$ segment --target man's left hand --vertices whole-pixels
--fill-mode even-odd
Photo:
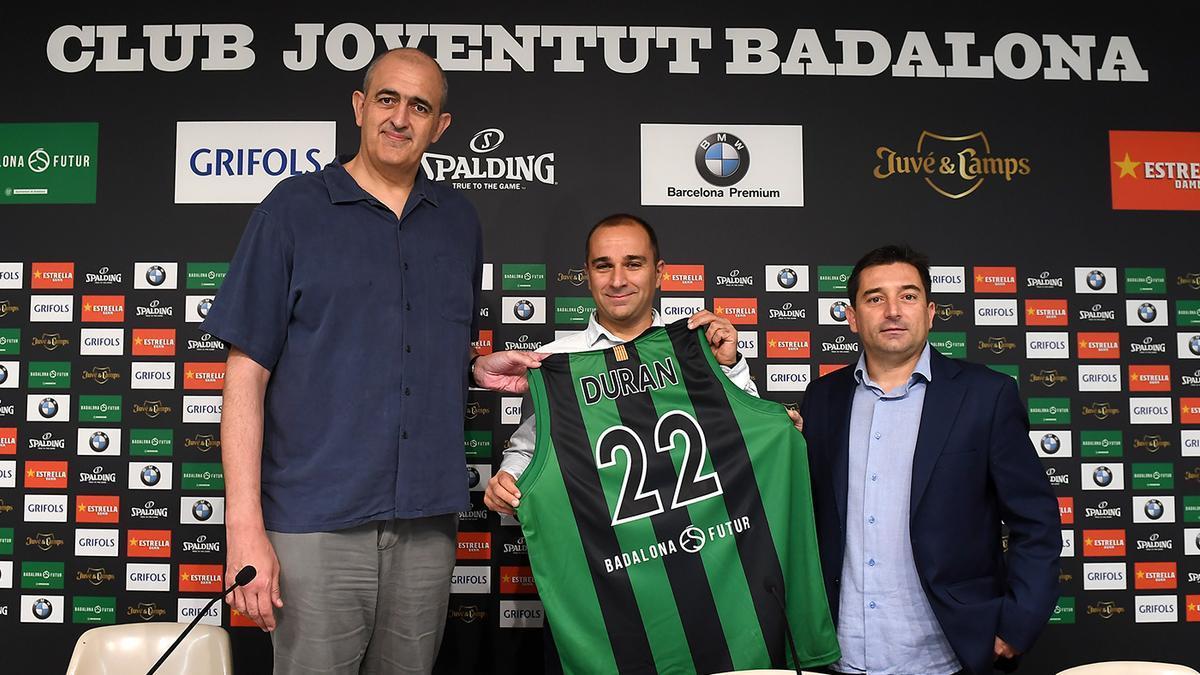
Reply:
[[[480,386],[491,390],[509,393],[522,394],[528,392],[528,384],[525,377],[528,369],[540,367],[540,361],[550,355],[545,353],[504,350],[481,356],[475,360],[473,374],[475,382]]]
[[[1020,654],[1010,645],[1000,637],[996,635],[994,645],[994,657],[997,659],[1001,657],[1011,659]]]
[[[715,359],[723,366],[731,367],[737,363],[737,331],[728,319],[719,317],[707,310],[700,310],[690,317],[687,324],[689,329],[695,329],[706,325],[705,334]]]

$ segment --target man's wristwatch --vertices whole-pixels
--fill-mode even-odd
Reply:
[[[482,356],[477,354],[470,359],[468,369],[468,378],[470,386],[478,387],[480,386],[475,377],[474,373],[476,361]]]

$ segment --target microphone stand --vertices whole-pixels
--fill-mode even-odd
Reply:
[[[153,675],[177,647],[214,605],[239,586],[244,586],[254,579],[257,570],[252,566],[246,566],[239,571],[233,584],[220,595],[212,598],[204,608],[180,634],[168,649],[148,671],[147,675]]]

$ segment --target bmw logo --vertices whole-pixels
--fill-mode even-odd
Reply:
[[[1061,445],[1060,439],[1055,434],[1047,433],[1041,438],[1041,449],[1047,454],[1055,454],[1060,449]]]
[[[1106,278],[1103,272],[1099,270],[1093,270],[1088,273],[1086,280],[1088,287],[1095,291],[1103,289],[1106,283]]]
[[[1190,338],[1188,345],[1190,353],[1200,357],[1200,335],[1195,335]]]
[[[533,303],[528,300],[519,300],[514,306],[513,312],[516,318],[523,321],[529,320],[534,317],[535,309]]]
[[[54,398],[47,397],[41,400],[38,407],[39,414],[44,418],[49,419],[55,417],[59,410],[59,405]]]
[[[718,132],[708,136],[699,143],[695,152],[695,164],[698,172],[705,181],[715,186],[724,187],[736,184],[745,176],[750,164],[750,156],[748,148],[737,136],[724,132]]]
[[[468,484],[469,488],[475,488],[479,483],[481,478],[478,470],[472,466],[467,466],[468,478]]]
[[[48,619],[53,614],[53,607],[49,600],[45,598],[38,598],[33,605],[33,615],[40,620]]]
[[[204,298],[197,304],[197,312],[201,318],[206,318],[212,306],[212,298]]]
[[[846,302],[838,300],[830,305],[829,312],[830,315],[835,321],[842,322],[846,321],[847,310],[848,306]]]
[[[155,466],[151,465],[143,468],[140,475],[140,478],[143,484],[149,487],[157,485],[161,479],[161,471]]]
[[[161,286],[166,280],[166,270],[161,266],[157,265],[153,265],[146,271],[145,278],[148,283],[153,286]]]
[[[0,364],[0,385],[7,381],[9,372],[7,368],[2,364]]]
[[[1100,466],[1093,472],[1093,480],[1096,485],[1101,487],[1105,487],[1111,484],[1113,479],[1112,471],[1106,466]]]
[[[212,517],[213,513],[213,509],[212,505],[209,501],[201,499],[196,501],[192,507],[192,514],[197,520],[206,521]]]
[[[1146,503],[1144,507],[1144,512],[1146,516],[1153,520],[1156,520],[1162,517],[1164,513],[1164,507],[1161,501],[1152,497]]]
[[[777,274],[777,283],[783,288],[787,288],[789,289],[795,287],[798,281],[798,275],[792,268],[784,268]]]
[[[1150,323],[1154,321],[1157,316],[1157,310],[1154,304],[1148,302],[1144,302],[1138,308],[1137,314],[1140,320],[1145,323]]]
[[[109,437],[104,431],[96,431],[91,436],[89,440],[89,445],[92,450],[96,452],[103,452],[109,447],[110,441]]]

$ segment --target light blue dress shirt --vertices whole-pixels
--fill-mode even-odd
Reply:
[[[949,675],[962,669],[936,618],[921,585],[913,559],[909,523],[912,466],[927,384],[931,380],[930,348],[927,344],[908,382],[886,393],[868,377],[864,353],[859,359],[855,372],[857,383],[853,399],[849,438],[846,534],[837,633],[843,657],[831,667],[841,672],[899,675]]]

